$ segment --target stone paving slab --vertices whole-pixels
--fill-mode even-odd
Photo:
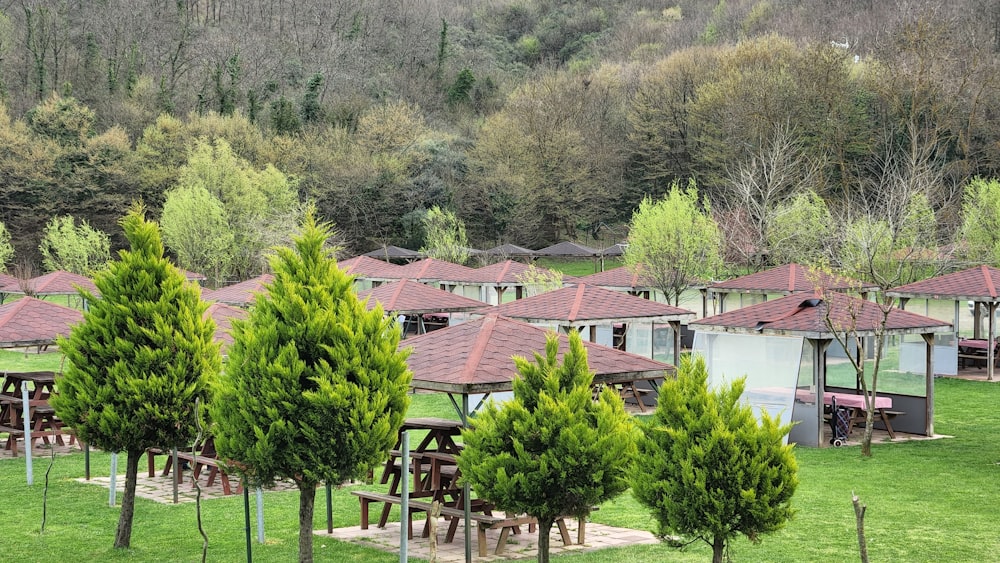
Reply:
[[[137,477],[136,490],[136,496],[166,504],[173,504],[173,475],[161,476],[159,470],[154,477],[149,477],[144,465],[140,464],[140,471]],[[202,500],[207,500],[225,497],[221,484],[218,480],[211,486],[207,486],[207,469],[199,478]],[[178,483],[178,503],[186,503],[195,502],[197,494],[192,482],[190,472],[186,472],[182,483]],[[109,485],[109,477],[95,477],[88,481],[82,478],[77,479],[78,482],[100,486],[106,489]],[[125,475],[121,474],[116,477],[116,488],[119,492],[123,492],[124,488]],[[290,483],[279,483],[275,488],[267,490],[292,490],[296,488]],[[230,477],[233,495],[237,494],[238,488],[238,479]],[[123,459],[119,457],[119,464],[123,463]]]
[[[53,443],[47,444],[41,438],[37,439],[35,446],[32,450],[33,459],[50,457],[53,453],[57,456],[66,455],[72,453],[81,451],[81,447],[77,441],[73,437],[73,445],[69,445],[71,436],[67,435],[61,435],[62,444],[57,443],[53,436],[47,438]],[[6,434],[0,441],[0,459],[23,459],[25,455],[24,442],[23,438],[17,440],[17,456],[14,456],[12,451],[3,447],[6,442]]]
[[[590,551],[641,544],[656,544],[660,541],[650,532],[609,526],[587,522],[585,545],[576,544],[578,526],[576,520],[566,520],[574,545],[564,546],[557,528],[553,526],[550,538],[550,551],[552,555],[583,551]],[[357,526],[334,529],[332,535],[323,530],[317,530],[315,542],[321,546],[323,538],[333,538],[395,553],[400,551],[400,522],[393,522],[380,529],[372,525],[366,531]],[[511,534],[508,538],[504,553],[498,556],[494,552],[501,530],[487,530],[489,546],[487,557],[479,557],[475,530],[472,530],[471,537],[473,559],[477,561],[495,561],[533,559],[537,558],[537,533],[529,533],[525,525],[520,534]],[[464,525],[460,523],[453,543],[443,543],[448,521],[441,519],[438,526],[437,559],[440,563],[460,563],[465,561],[464,534]],[[424,525],[424,520],[414,518],[414,538],[408,541],[408,553],[414,557],[430,559],[430,538],[420,538]]]

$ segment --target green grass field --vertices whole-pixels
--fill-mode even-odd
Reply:
[[[936,385],[936,431],[953,437],[929,441],[875,445],[873,458],[863,459],[858,448],[797,449],[801,483],[793,501],[798,513],[786,528],[755,545],[743,539],[733,543],[732,554],[735,561],[827,561],[857,559],[855,527],[851,496],[855,491],[868,506],[866,526],[871,561],[989,561],[1000,548],[994,520],[1000,474],[1000,409],[1000,385],[938,378]],[[56,458],[51,477],[46,531],[40,534],[44,474],[49,458],[35,457],[35,486],[26,486],[23,458],[0,460],[0,504],[6,517],[1,560],[27,561],[127,560],[132,561],[199,561],[201,541],[196,528],[194,505],[171,506],[137,499],[131,551],[117,552],[111,547],[119,509],[107,507],[107,490],[75,481],[84,475],[82,452]],[[297,547],[297,492],[269,492],[265,493],[266,545],[254,545],[254,561],[294,561]],[[237,561],[245,557],[241,496],[203,502],[204,523],[209,539],[209,561]],[[639,546],[555,558],[560,561],[705,561],[711,558],[710,548],[696,542],[682,551],[665,545]],[[596,511],[592,520],[605,524],[651,530],[654,522],[646,510],[627,494]],[[315,549],[317,561],[398,562],[398,555],[350,544],[317,538]],[[416,394],[409,415],[458,417],[446,396],[433,394]],[[346,489],[334,492],[335,527],[358,525],[358,502]],[[108,454],[93,454],[94,475],[108,475]],[[317,496],[316,528],[325,526],[322,494]]]

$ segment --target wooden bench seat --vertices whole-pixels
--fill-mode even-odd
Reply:
[[[191,467],[193,480],[197,480],[205,467],[209,469],[206,486],[212,486],[217,478],[220,481],[224,495],[232,495],[233,491],[228,473],[219,466],[219,459],[215,456],[214,446],[206,446],[201,451],[202,455],[194,454],[189,451],[177,450],[178,462],[185,461],[189,463]],[[167,459],[161,476],[168,476],[173,466],[171,451],[165,451],[159,448],[149,448],[147,451],[148,477],[155,477],[155,455],[166,455]],[[177,483],[183,483],[183,472],[177,471]],[[236,488],[237,493],[242,492],[242,482]]]
[[[494,553],[501,556],[505,548],[507,539],[511,533],[518,534],[520,526],[529,525],[533,531],[538,522],[534,518],[526,515],[516,516],[500,516],[489,514],[489,505],[483,505],[481,500],[477,499],[477,504],[486,512],[474,512],[470,514],[471,520],[475,522],[477,527],[477,540],[479,556],[485,558],[488,554],[487,530],[497,529],[501,531]],[[399,496],[367,491],[351,491],[359,498],[361,506],[361,529],[369,529],[369,504],[375,502],[399,505],[403,501]],[[464,508],[441,505],[441,516],[452,520],[445,542],[453,541],[458,521],[464,520]],[[413,538],[412,529],[412,516],[414,512],[430,512],[432,503],[410,498],[408,503],[409,511],[407,526],[409,537]],[[555,521],[565,546],[573,545],[563,517]],[[584,523],[581,520],[579,536],[582,544],[584,536]]]

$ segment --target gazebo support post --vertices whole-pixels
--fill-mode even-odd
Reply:
[[[708,292],[707,287],[699,289],[700,294],[701,292],[702,304],[702,318],[708,317]]]
[[[981,302],[975,300],[973,308],[973,339],[981,339]]]
[[[989,316],[988,325],[987,367],[987,377],[988,381],[993,381],[995,357],[995,341],[996,335],[995,318],[995,314],[998,302],[992,301],[987,304],[987,308]]]
[[[466,563],[472,563],[471,542],[471,488],[469,483],[466,479],[463,488],[464,531],[465,551],[465,559]],[[469,397],[468,393],[462,393],[462,423],[465,428],[469,428]]]
[[[673,362],[674,366],[679,366],[680,359],[681,337],[681,321],[669,321],[669,324],[673,332]]]
[[[921,334],[926,346],[925,363],[926,382],[925,397],[926,402],[925,409],[925,436],[933,436],[934,394],[934,360],[933,356],[935,339],[935,335],[932,333]]]
[[[813,382],[815,386],[815,394],[817,429],[817,447],[825,447],[824,432],[824,402],[826,367],[826,351],[833,341],[830,339],[807,339],[813,348]]]

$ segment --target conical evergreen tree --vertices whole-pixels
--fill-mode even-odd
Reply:
[[[206,400],[210,380],[217,376],[220,368],[219,346],[213,342],[214,321],[201,318],[208,305],[201,301],[198,286],[187,283],[183,275],[164,257],[158,224],[145,220],[142,207],[137,205],[120,221],[132,249],[120,251],[119,260],[111,262],[108,269],[97,274],[94,281],[101,297],[79,290],[88,305],[82,324],[74,326],[68,338],[60,338],[58,344],[68,360],[65,374],[59,381],[59,394],[51,400],[58,416],[74,428],[81,440],[106,451],[125,452],[127,456],[125,489],[114,547],[129,548],[139,459],[149,447],[171,448],[186,445],[196,434],[195,399]]]
[[[660,524],[660,535],[678,534],[703,540],[713,548],[713,562],[722,563],[728,541],[742,533],[755,543],[764,534],[778,530],[793,515],[790,500],[798,484],[797,467],[792,446],[782,443],[791,426],[781,424],[763,411],[759,425],[751,407],[740,400],[744,387],[744,378],[715,390],[707,389],[707,371],[703,358],[684,358],[676,380],[667,379],[661,387],[658,406],[652,421],[642,427],[645,437],[639,442],[640,452],[633,481],[633,495],[650,509]]]
[[[463,474],[480,497],[488,499],[500,510],[534,516],[539,522],[538,562],[549,561],[549,534],[554,521],[562,515],[586,516],[594,506],[619,495],[628,489],[628,475],[637,451],[635,429],[619,395],[609,388],[594,402],[592,394],[593,375],[588,366],[586,350],[578,333],[574,330],[569,337],[569,348],[560,364],[557,358],[559,339],[552,334],[546,345],[545,356],[535,353],[535,363],[522,358],[513,358],[520,376],[514,380],[514,399],[499,406],[491,402],[473,420],[473,430],[464,432],[465,447],[457,462]]]
[[[275,279],[258,298],[247,320],[233,322],[233,340],[226,369],[211,407],[217,451],[251,486],[272,484],[276,479],[292,479],[300,490],[299,561],[312,561],[313,512],[316,486],[323,482],[337,484],[363,475],[384,458],[395,442],[409,403],[407,393],[412,376],[405,363],[407,353],[396,350],[401,335],[393,320],[385,318],[380,306],[369,312],[354,294],[352,279],[341,271],[324,245],[331,233],[327,227],[316,222],[312,212],[308,213],[294,248],[279,248],[271,263]]]

